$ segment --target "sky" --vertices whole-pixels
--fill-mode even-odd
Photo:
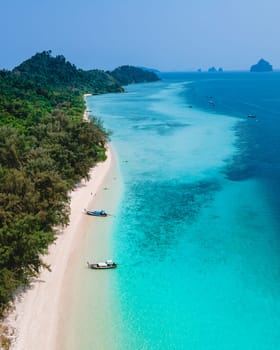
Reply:
[[[190,71],[199,69],[206,70],[210,67],[221,67],[225,70],[247,70],[261,58],[268,60],[276,69],[280,67],[280,27],[279,22],[280,0],[132,0],[0,0],[0,40],[1,44],[0,69],[11,69],[38,52],[51,49],[54,55],[62,54],[79,68],[88,69],[96,68],[110,70],[125,64],[154,68],[164,71]]]

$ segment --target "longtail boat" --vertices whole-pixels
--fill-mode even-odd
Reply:
[[[100,211],[96,210],[92,211],[93,210],[84,209],[85,213],[88,215],[94,216],[105,217],[109,215],[103,210],[98,210]]]
[[[91,263],[87,262],[88,266],[88,268],[95,269],[112,269],[117,267],[117,264],[115,263],[111,260],[106,260],[105,262],[93,263]]]

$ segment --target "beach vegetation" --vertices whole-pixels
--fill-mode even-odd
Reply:
[[[0,348],[3,350],[9,350],[12,342],[11,340],[11,336],[13,332],[6,325],[2,324],[0,324]]]

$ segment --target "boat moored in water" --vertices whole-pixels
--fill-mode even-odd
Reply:
[[[109,215],[103,210],[97,211],[98,210],[93,211],[91,210],[85,209],[85,213],[88,215],[94,216],[105,217]]]
[[[93,263],[91,263],[87,262],[88,266],[88,268],[95,269],[112,269],[117,267],[117,264],[115,263],[111,260],[106,260],[105,262]]]

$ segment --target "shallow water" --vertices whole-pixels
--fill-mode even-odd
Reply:
[[[257,120],[248,120],[244,105],[253,104],[254,93],[247,97],[248,103],[243,102],[234,107],[232,93],[238,94],[233,86],[256,86],[259,78],[252,79],[240,73],[235,76],[224,77],[189,75],[166,75],[162,82],[129,86],[126,94],[112,94],[88,98],[88,104],[93,113],[104,120],[105,127],[113,130],[112,141],[118,153],[124,184],[124,193],[113,229],[113,254],[120,266],[110,276],[108,303],[108,317],[112,326],[106,333],[106,320],[102,325],[106,337],[113,339],[113,346],[106,347],[107,342],[104,337],[104,349],[160,349],[222,350],[227,349],[277,349],[280,341],[280,259],[278,199],[273,188],[279,179],[277,154],[272,149],[280,146],[274,128],[260,114],[262,103],[257,94],[255,103],[258,116]],[[96,332],[93,326],[92,332],[80,340],[80,349],[93,349]],[[89,309],[83,321],[88,323],[94,316]],[[272,141],[262,147],[264,131]],[[215,108],[209,106],[209,102],[205,95],[215,99]],[[277,103],[271,119],[277,119]],[[274,80],[271,89],[276,88]]]

